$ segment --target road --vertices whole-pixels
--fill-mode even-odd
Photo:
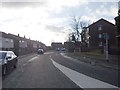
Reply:
[[[26,55],[17,59],[19,60],[17,69],[16,69],[11,72],[5,77],[4,76],[2,84],[3,88],[98,88],[102,87],[109,88],[116,88],[116,87],[118,84],[118,74],[117,70],[109,69],[97,66],[93,66],[89,64],[83,63],[79,61],[72,59],[68,58],[64,56],[59,52],[46,52],[46,53],[42,55],[32,54]]]

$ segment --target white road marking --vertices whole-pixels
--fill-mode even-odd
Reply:
[[[52,54],[54,52],[45,52],[47,53],[43,53],[46,54]]]
[[[22,65],[25,66],[27,64],[25,63]]]
[[[63,54],[65,53],[60,53],[63,57],[68,59],[72,60],[74,59],[65,55]]]
[[[117,90],[118,87],[107,83],[96,79],[90,77],[75,71],[64,66],[59,64],[56,62],[51,58],[52,63],[54,64],[56,68],[57,68],[62,72],[75,83],[80,87],[83,88],[116,88]]]
[[[33,61],[37,59],[39,55],[36,56],[30,59],[23,64],[23,66],[26,66],[28,63]]]
[[[37,56],[35,57],[34,57],[27,61],[27,62],[31,62],[38,58],[38,56]]]
[[[34,57],[24,63],[21,68],[21,72],[24,72],[24,66],[25,66],[29,63],[37,59],[38,57],[38,55]]]

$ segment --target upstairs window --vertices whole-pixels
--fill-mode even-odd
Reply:
[[[102,29],[102,25],[99,25],[98,28],[99,31],[103,30]]]
[[[13,42],[12,38],[11,40],[10,38],[10,42]]]
[[[103,43],[101,42],[99,42],[99,46],[103,46]]]
[[[102,34],[99,34],[99,38],[102,38]]]
[[[6,38],[5,41],[8,42],[9,42],[9,39]]]

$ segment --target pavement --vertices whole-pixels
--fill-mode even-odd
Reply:
[[[92,65],[101,66],[107,68],[113,69],[120,70],[120,68],[118,66],[118,59],[119,57],[118,56],[114,56],[110,55],[109,58],[109,62],[108,62],[104,59],[97,59],[94,57],[92,57],[88,56],[90,57],[84,56],[76,55],[73,53],[64,53],[64,55],[68,56],[75,59],[79,60],[85,63],[92,64]]]

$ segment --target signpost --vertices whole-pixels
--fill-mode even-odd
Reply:
[[[105,40],[104,52],[105,54],[105,60],[108,62],[109,61],[108,56],[108,43],[109,35],[107,33],[103,33],[103,37]]]

